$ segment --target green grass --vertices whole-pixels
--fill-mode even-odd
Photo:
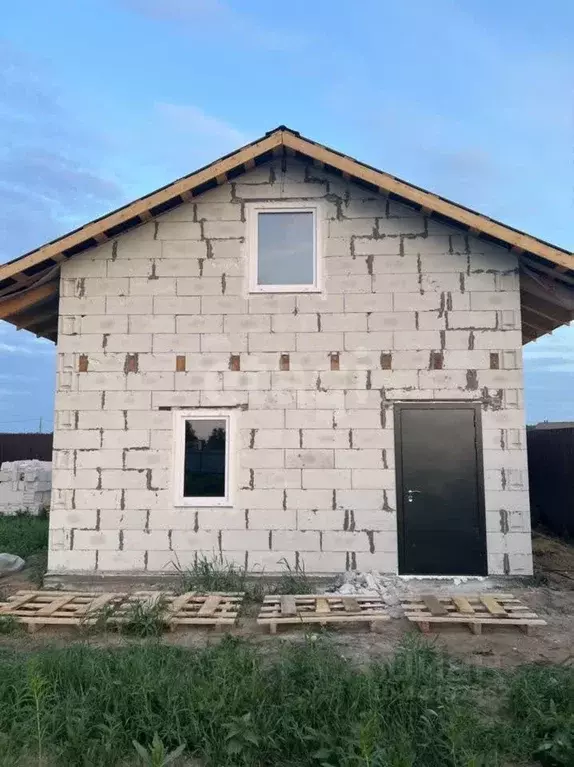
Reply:
[[[0,651],[0,766],[35,765],[77,767],[116,767],[139,764],[134,741],[151,755],[154,749],[165,756],[185,744],[184,763],[212,767],[494,767],[537,763],[562,767],[571,766],[574,719],[574,669],[565,666],[527,667],[516,670],[485,670],[453,662],[426,644],[409,642],[388,662],[359,667],[340,656],[326,639],[294,645],[278,642],[267,646],[267,652],[232,638],[202,650],[163,646],[154,641],[117,649],[99,649],[86,645],[38,650],[32,654],[11,650]],[[547,755],[554,761],[534,761]]]
[[[231,563],[203,556],[197,558],[196,562],[189,568],[179,570],[180,581],[177,591],[183,593],[187,591],[195,591],[199,593],[216,592],[245,592],[247,601],[261,602],[265,594],[298,594],[313,593],[315,590],[312,583],[308,578],[303,567],[299,566],[292,568],[285,559],[279,562],[283,569],[282,573],[277,579],[266,578],[263,574],[257,578],[249,577],[245,569]]]
[[[15,554],[26,560],[35,555],[42,555],[47,551],[49,522],[47,515],[35,516],[25,513],[20,513],[13,516],[0,516],[0,552]]]

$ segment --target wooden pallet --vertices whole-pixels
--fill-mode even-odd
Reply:
[[[466,625],[475,634],[480,634],[483,625],[504,626],[519,626],[527,635],[532,626],[546,625],[546,621],[542,620],[527,606],[511,594],[481,594],[472,596],[447,596],[423,595],[406,600],[402,604],[406,617],[418,625],[420,630],[427,634],[430,630],[430,624],[453,624],[458,623]]]
[[[178,596],[168,592],[154,591],[143,591],[128,593],[99,593],[48,591],[21,591],[8,598],[8,602],[0,604],[0,616],[12,616],[25,625],[31,633],[45,625],[68,626],[90,626],[100,619],[107,625],[121,625],[129,620],[129,612],[135,603],[151,606],[161,600],[166,625],[173,630],[179,625],[212,626],[219,628],[236,624],[244,593],[212,593],[199,595],[192,591]]]
[[[323,625],[334,624],[369,623],[372,632],[380,622],[390,620],[382,600],[377,594],[354,596],[324,595],[300,595],[266,596],[257,619],[258,625],[268,625],[272,634],[276,633],[278,624],[318,624]]]

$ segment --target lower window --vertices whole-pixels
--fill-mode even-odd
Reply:
[[[174,460],[175,504],[182,506],[198,506],[231,505],[230,492],[230,451],[232,415],[226,411],[174,411],[174,429],[175,441]]]

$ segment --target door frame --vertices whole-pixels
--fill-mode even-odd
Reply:
[[[411,575],[401,572],[405,561],[406,535],[405,537],[406,517],[403,498],[402,433],[401,411],[407,409],[430,409],[443,410],[455,408],[473,410],[475,414],[475,445],[477,472],[477,486],[479,525],[479,533],[484,545],[484,564],[483,571],[475,575],[480,577],[488,574],[488,548],[486,530],[485,503],[485,493],[481,404],[475,400],[471,401],[466,400],[458,401],[454,400],[438,402],[434,400],[418,400],[414,401],[394,402],[394,417],[395,471],[397,515],[398,574]]]

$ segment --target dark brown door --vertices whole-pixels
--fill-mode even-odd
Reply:
[[[487,573],[484,516],[484,495],[481,450],[480,406],[466,403],[457,404],[415,403],[395,405],[399,555],[399,570],[400,574],[455,575],[482,575]]]

